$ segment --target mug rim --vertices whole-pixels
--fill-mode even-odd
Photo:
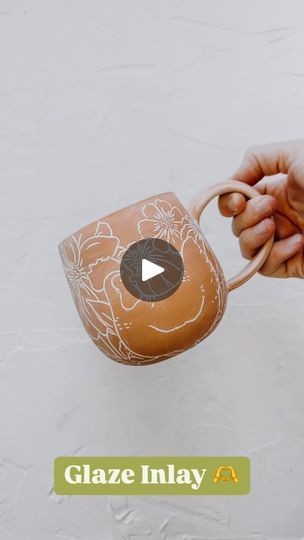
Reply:
[[[75,235],[80,233],[87,228],[102,220],[106,220],[119,213],[152,199],[167,195],[173,195],[177,197],[173,191],[169,191],[165,192],[162,192],[155,195],[151,195],[141,200],[121,208],[106,215],[107,216],[100,217],[89,223],[81,227],[67,236],[58,244],[58,248],[70,238]]]

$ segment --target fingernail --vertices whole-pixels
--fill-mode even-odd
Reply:
[[[267,230],[266,220],[263,220],[257,225],[256,230],[258,236],[264,236],[266,234]]]
[[[301,234],[298,234],[294,235],[294,236],[290,238],[290,242],[292,245],[296,245],[301,243],[303,240],[303,236]]]
[[[228,204],[230,212],[233,212],[231,213],[236,214],[238,211],[237,203],[236,202],[236,198],[232,195],[230,199]]]

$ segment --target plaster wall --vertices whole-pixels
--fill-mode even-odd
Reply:
[[[4,540],[250,540],[304,539],[303,485],[304,417],[303,381],[304,377],[303,347],[304,299],[303,282],[271,280],[257,276],[230,296],[226,315],[216,332],[196,348],[169,361],[139,369],[119,365],[102,356],[86,336],[73,305],[57,252],[57,242],[84,224],[151,194],[173,190],[185,204],[197,191],[232,174],[248,145],[304,136],[304,2],[297,0],[214,1],[200,0],[56,1],[0,0],[0,12],[0,380],[0,538]],[[52,490],[53,460],[57,455],[221,455],[248,455],[252,462],[252,491],[245,497],[57,497]],[[220,217],[214,202],[203,217],[201,225],[228,276],[244,265],[228,221]]]

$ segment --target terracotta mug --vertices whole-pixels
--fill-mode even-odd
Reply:
[[[67,279],[80,317],[87,332],[97,346],[109,357],[118,362],[130,365],[145,365],[161,361],[174,356],[192,347],[205,338],[216,328],[224,313],[228,292],[243,284],[263,265],[273,244],[273,238],[268,241],[240,273],[226,281],[221,266],[199,228],[199,217],[206,206],[214,197],[231,192],[238,192],[250,199],[260,195],[255,189],[238,181],[230,181],[210,187],[192,199],[188,212],[173,193],[163,193],[146,199],[89,224],[61,242],[59,249]],[[184,277],[178,289],[166,299],[156,302],[146,302],[132,296],[123,285],[120,275],[120,265],[123,254],[130,245],[144,238],[157,238],[167,241],[176,248],[182,257],[184,266]]]

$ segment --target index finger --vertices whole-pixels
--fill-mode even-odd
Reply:
[[[267,144],[259,146],[251,146],[246,152],[239,168],[232,174],[232,179],[241,181],[253,185],[265,176],[269,176],[280,173],[287,173],[292,162],[296,150],[302,142],[302,141],[295,140]]]
[[[225,217],[234,217],[239,215],[245,210],[247,201],[244,195],[239,193],[233,192],[232,193],[228,193],[219,197],[218,202],[218,207],[221,214]],[[266,192],[266,184],[263,180],[254,185],[255,189],[263,196]]]
[[[218,200],[218,206],[221,214],[225,217],[232,217],[237,215],[243,212],[246,206],[246,200],[245,196],[239,193],[233,192],[220,196]]]

